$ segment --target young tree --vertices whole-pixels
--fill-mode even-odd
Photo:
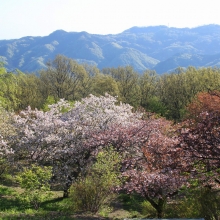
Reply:
[[[71,189],[71,197],[73,201],[73,206],[75,210],[85,211],[89,211],[95,213],[104,205],[107,203],[110,204],[114,192],[114,188],[120,186],[121,182],[119,178],[120,172],[121,155],[110,147],[110,148],[104,150],[99,152],[97,156],[94,164],[89,168],[85,177],[79,177],[76,182],[72,184]]]
[[[21,172],[17,174],[16,179],[24,191],[19,197],[22,200],[31,204],[35,209],[39,209],[41,203],[50,197],[50,187],[49,182],[51,178],[52,174],[52,172],[51,167],[42,167],[31,164],[33,165],[29,169],[26,168]]]

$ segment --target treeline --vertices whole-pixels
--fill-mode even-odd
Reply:
[[[81,100],[91,94],[98,96],[107,93],[113,96],[117,96],[118,100],[131,105],[136,108],[142,107],[148,111],[153,112],[172,120],[178,121],[184,118],[186,111],[186,106],[190,103],[197,93],[210,91],[219,90],[220,80],[220,69],[214,68],[201,68],[189,67],[186,69],[179,68],[169,74],[158,75],[155,71],[147,70],[141,75],[130,66],[114,68],[105,68],[100,71],[97,67],[86,64],[79,64],[74,60],[58,54],[55,59],[47,63],[47,69],[31,74],[25,74],[18,70],[14,73],[7,72],[3,65],[0,69],[0,97],[1,105],[7,110],[19,111],[29,106],[40,109],[45,109],[48,104],[54,103],[63,98],[69,101]]]

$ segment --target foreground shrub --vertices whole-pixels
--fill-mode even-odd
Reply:
[[[88,211],[94,213],[98,212],[103,205],[110,202],[111,198],[113,198],[114,192],[113,194],[113,189],[121,183],[118,177],[119,171],[119,167],[120,157],[118,153],[114,151],[110,148],[110,149],[103,151],[98,154],[96,163],[93,165],[87,174],[86,177],[82,177],[77,180],[71,187],[70,196],[73,202],[73,207],[74,211]]]
[[[49,198],[51,194],[50,192],[50,188],[49,181],[50,180],[52,175],[52,171],[51,167],[42,167],[34,165],[32,165],[30,169],[25,168],[24,171],[19,173],[16,178],[20,185],[20,187],[24,189],[24,192],[19,195],[18,194],[18,199],[24,202],[32,205],[35,209],[39,209],[41,203]]]

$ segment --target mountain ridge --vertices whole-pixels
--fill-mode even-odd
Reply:
[[[86,32],[67,32],[63,30],[57,30],[46,36],[40,37],[26,36],[19,39],[4,40],[0,40],[0,60],[6,62],[6,67],[10,70],[17,68],[24,72],[35,72],[46,67],[45,64],[48,60],[52,60],[58,53],[74,59],[80,62],[85,62],[96,65],[99,68],[124,66],[129,65],[133,66],[136,71],[141,72],[147,69],[156,70],[159,74],[171,71],[178,67],[186,67],[190,66],[201,67],[212,66],[220,67],[220,25],[216,25],[212,24],[193,28],[177,28],[164,26],[132,27],[118,34],[109,34],[105,35],[95,34],[90,34]]]

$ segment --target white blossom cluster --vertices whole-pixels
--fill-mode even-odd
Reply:
[[[6,140],[5,142],[2,136],[0,136],[0,155],[1,159],[2,157],[6,157],[5,158],[14,153],[14,151],[7,145]]]

